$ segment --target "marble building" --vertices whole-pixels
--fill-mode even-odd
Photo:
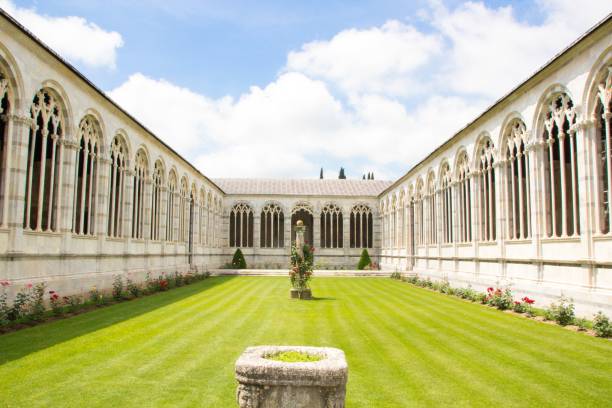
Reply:
[[[396,181],[362,180],[323,180],[209,179],[11,17],[0,12],[0,279],[19,285],[44,281],[62,293],[80,293],[95,285],[109,288],[113,275],[122,274],[139,280],[149,273],[215,269],[227,263],[236,248],[242,249],[251,267],[286,268],[296,220],[303,220],[308,229],[306,240],[315,246],[319,268],[353,268],[363,248],[385,269],[446,279],[455,285],[489,286],[506,285],[545,302],[563,294],[573,297],[581,314],[601,309],[612,313],[612,171],[612,18],[606,18],[454,135]]]

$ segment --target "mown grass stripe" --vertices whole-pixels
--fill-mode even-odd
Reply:
[[[517,317],[389,279],[347,278],[322,278],[313,280],[313,294],[326,299],[309,302],[289,300],[287,278],[240,277],[236,278],[214,278],[186,287],[102,309],[83,315],[0,337],[0,406],[30,407],[55,405],[68,406],[125,406],[194,406],[229,407],[235,404],[234,362],[246,346],[260,344],[304,344],[334,346],[344,349],[350,364],[347,405],[353,407],[420,406],[481,406],[493,404],[507,406],[606,406],[612,386],[612,343]]]

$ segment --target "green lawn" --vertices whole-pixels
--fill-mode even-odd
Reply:
[[[612,406],[612,342],[569,331],[559,327],[540,323],[388,279],[374,278],[321,278],[313,280],[314,301],[288,300],[288,278],[240,277],[210,278],[194,285],[101,309],[75,317],[0,336],[0,407],[63,407],[182,406],[233,407],[235,390],[232,366],[246,346],[266,344],[330,346],[344,349],[349,363],[347,407],[458,406],[542,406],[561,407]]]

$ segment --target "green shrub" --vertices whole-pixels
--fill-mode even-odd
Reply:
[[[551,304],[549,309],[546,312],[545,316],[547,319],[556,321],[559,325],[565,326],[573,323],[575,318],[573,300],[569,299],[562,295],[557,302]]]
[[[113,284],[112,295],[115,300],[120,300],[122,299],[123,289],[123,281],[121,275],[115,275],[113,279]]]
[[[136,284],[130,279],[127,279],[126,284],[126,288],[129,293],[134,297],[136,297],[140,296],[141,292],[140,287]]]
[[[402,277],[400,272],[396,271],[395,271],[390,275],[391,279],[401,280]]]
[[[577,326],[579,331],[586,331],[588,327],[588,320],[584,318],[576,318],[574,322],[576,326]]]
[[[34,288],[32,296],[31,314],[30,317],[34,320],[39,321],[43,319],[45,311],[44,298],[45,291],[46,285],[45,283],[38,283]]]
[[[237,248],[233,256],[232,262],[231,264],[233,269],[246,269],[247,267],[246,261],[242,252],[240,248]]]
[[[513,297],[511,290],[507,288],[503,290],[499,288],[495,288],[489,287],[487,290],[486,303],[491,306],[495,307],[500,310],[506,310],[511,308],[514,304]]]
[[[598,337],[609,338],[607,337],[612,337],[612,325],[609,320],[607,316],[605,316],[600,310],[595,316],[593,322],[593,329]]]
[[[361,254],[360,260],[359,261],[357,267],[358,270],[363,270],[371,264],[372,262],[368,252],[367,249],[364,248]]]
[[[419,280],[418,275],[410,275],[412,276],[408,276],[406,279],[407,282],[412,284],[415,285],[417,284]]]
[[[81,297],[77,295],[72,295],[70,296],[64,296],[63,299],[65,305],[66,305],[68,313],[69,312],[73,312],[79,309],[79,307],[81,304]]]

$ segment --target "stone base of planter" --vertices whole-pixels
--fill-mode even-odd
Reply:
[[[343,350],[332,348],[293,346],[259,346],[247,348],[236,363],[236,378],[238,382],[237,395],[237,401],[240,408],[341,408],[345,406],[346,385],[348,370]],[[284,351],[294,351],[323,356],[321,360],[314,362],[305,362],[291,363],[272,360],[263,357]]]
[[[301,290],[297,289],[291,289],[290,292],[290,297],[294,299],[299,299],[308,300],[312,299],[312,295],[311,290],[310,288]]]

